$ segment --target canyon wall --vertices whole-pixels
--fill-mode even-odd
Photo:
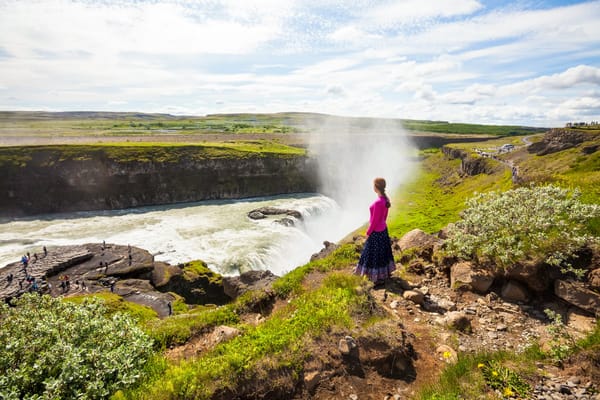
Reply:
[[[167,204],[217,199],[233,199],[301,192],[313,192],[317,190],[316,169],[314,161],[303,155],[270,153],[222,151],[212,155],[199,146],[141,149],[132,147],[130,152],[121,147],[114,151],[109,147],[85,148],[76,149],[57,146],[7,148],[0,149],[0,217],[11,217],[50,213],[92,210],[118,209],[148,205]]]

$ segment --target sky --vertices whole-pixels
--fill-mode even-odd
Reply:
[[[196,115],[236,112],[317,112],[346,116],[379,117],[536,126],[563,126],[566,122],[600,120],[600,1],[395,0],[207,0],[189,1],[101,0],[0,0],[0,110],[93,111],[130,111]]]

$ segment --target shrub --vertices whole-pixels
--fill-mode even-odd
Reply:
[[[105,398],[118,389],[131,385],[139,378],[144,365],[151,354],[152,342],[136,325],[131,317],[123,313],[115,313],[109,316],[107,309],[99,299],[89,299],[80,304],[62,301],[51,297],[32,294],[23,296],[15,301],[14,308],[4,304],[0,305],[0,399],[98,399]]]
[[[593,204],[585,204],[579,201],[580,194],[576,189],[573,193],[555,186],[549,185],[536,187],[524,187],[504,192],[490,192],[477,195],[467,201],[467,207],[461,215],[462,219],[450,230],[446,248],[451,255],[483,262],[489,261],[500,267],[506,267],[512,264],[529,260],[545,262],[550,265],[562,267],[563,271],[572,270],[569,260],[585,245],[597,242],[598,238],[590,235],[587,223],[589,219],[600,216],[600,206]]]

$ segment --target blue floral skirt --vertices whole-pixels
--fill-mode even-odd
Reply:
[[[367,276],[372,282],[382,281],[390,277],[392,272],[396,269],[391,247],[391,243],[387,229],[380,232],[372,232],[368,237],[366,241],[357,266],[354,271],[355,274]]]

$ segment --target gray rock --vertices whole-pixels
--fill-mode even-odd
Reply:
[[[450,272],[451,287],[454,289],[464,288],[481,293],[486,293],[494,282],[494,276],[490,271],[483,269],[476,269],[471,262],[464,261],[455,264],[451,267]]]
[[[416,304],[423,304],[424,300],[424,295],[419,290],[415,289],[411,290],[408,290],[403,292],[402,297]]]
[[[446,324],[451,328],[455,329],[462,332],[467,332],[471,330],[471,320],[467,317],[465,313],[458,311],[453,311],[447,313],[444,319]]]
[[[594,315],[600,314],[600,294],[592,291],[586,288],[580,282],[572,282],[560,280],[555,281],[554,293],[560,298],[573,305]]]
[[[254,271],[248,271],[243,273],[238,276],[227,277],[223,277],[223,290],[226,295],[233,299],[250,290],[270,290],[273,283],[278,277],[269,271],[252,270]]]
[[[501,295],[504,300],[516,302],[527,302],[529,298],[529,294],[526,287],[518,282],[512,280],[505,283],[501,290]]]
[[[339,340],[338,347],[339,351],[344,355],[349,355],[357,346],[356,341],[350,336],[346,336],[343,338]]]

